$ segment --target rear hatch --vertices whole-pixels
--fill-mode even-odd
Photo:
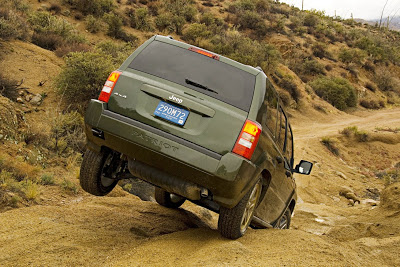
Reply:
[[[113,91],[108,104],[109,110],[154,127],[222,155],[232,150],[239,133],[247,117],[253,97],[256,76],[253,74],[224,62],[229,60],[188,45],[175,41],[177,45],[156,40],[151,42],[130,62],[128,67],[124,69]]]

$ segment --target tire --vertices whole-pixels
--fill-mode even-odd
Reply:
[[[106,151],[102,151],[98,153],[91,150],[87,149],[84,155],[80,170],[80,184],[83,189],[84,190],[92,195],[101,196],[107,195],[117,184],[118,180],[109,178],[107,178],[111,176],[111,170],[115,164],[116,158],[115,160],[116,154],[111,152]]]
[[[178,195],[173,194],[166,191],[158,187],[155,187],[155,199],[158,204],[165,207],[170,208],[178,208],[184,203],[186,199]]]
[[[262,186],[261,180],[254,185],[254,186],[242,199],[235,207],[231,209],[223,207],[220,207],[220,212],[218,222],[218,229],[223,237],[231,239],[236,239],[244,235],[248,228],[251,222],[254,212],[259,200],[261,194]]]
[[[276,224],[275,228],[282,229],[289,229],[291,221],[291,210],[289,209],[287,209],[280,219],[278,221]]]

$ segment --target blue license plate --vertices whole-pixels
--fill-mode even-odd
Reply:
[[[184,125],[187,118],[189,114],[189,110],[182,109],[167,103],[161,100],[154,112],[154,115],[180,125]]]

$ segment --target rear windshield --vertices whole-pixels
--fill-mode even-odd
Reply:
[[[220,100],[248,112],[250,107],[253,95],[255,83],[255,75],[249,73],[222,62],[183,48],[157,41],[153,41],[130,63],[129,68],[144,72],[187,87]]]

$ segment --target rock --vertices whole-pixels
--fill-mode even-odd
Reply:
[[[346,174],[345,176],[342,172],[336,171],[336,174],[340,177],[345,180],[347,180]]]
[[[36,94],[30,101],[31,104],[33,105],[37,105],[39,106],[41,104],[42,100],[42,96],[40,94]]]
[[[379,202],[373,199],[365,199],[361,201],[361,204],[369,206],[376,206],[380,203]]]
[[[23,90],[21,90],[18,92],[19,96],[24,96],[25,95],[25,91]]]
[[[344,186],[339,190],[339,195],[344,197],[350,200],[354,201],[354,203],[358,202],[359,204],[361,203],[360,200],[355,194],[351,188]]]
[[[2,140],[4,136],[2,135],[4,134],[0,134],[0,140]]]
[[[31,95],[27,95],[26,94],[25,99],[27,102],[32,101],[30,100],[34,97]]]
[[[17,103],[24,103],[23,99],[20,97],[19,96],[16,100]]]

